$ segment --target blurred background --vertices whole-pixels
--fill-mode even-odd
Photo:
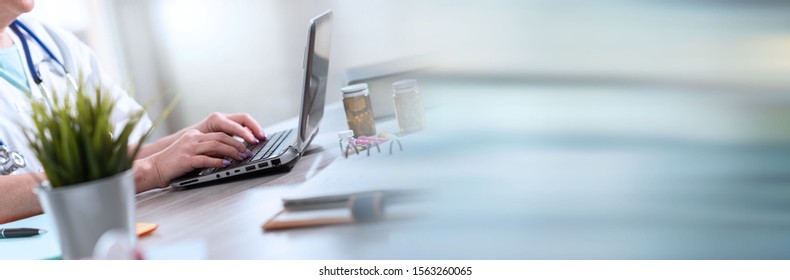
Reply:
[[[96,51],[106,70],[130,89],[141,103],[156,101],[152,116],[177,94],[183,98],[160,133],[171,132],[194,123],[212,112],[249,112],[265,126],[297,115],[307,20],[327,9],[335,10],[327,103],[341,100],[340,88],[352,81],[370,81],[376,116],[391,119],[391,80],[416,75],[428,110],[427,131],[405,142],[413,157],[392,163],[404,185],[448,187],[443,223],[427,223],[416,239],[398,239],[400,232],[392,234],[391,242],[438,244],[448,250],[384,256],[398,258],[576,258],[743,259],[790,258],[790,19],[790,1],[760,0],[629,0],[490,1],[408,0],[392,1],[130,0],[38,0],[34,15],[73,31]],[[344,122],[342,116],[330,116],[325,121]],[[470,228],[469,221],[486,221]]]
[[[211,112],[249,112],[265,125],[295,116],[299,100],[302,57],[308,19],[327,9],[333,9],[336,14],[328,92],[329,102],[340,100],[339,88],[353,78],[355,69],[390,64],[395,72],[431,66],[437,72],[464,78],[517,82],[649,84],[736,90],[786,92],[790,86],[790,2],[769,0],[633,1],[466,1],[462,4],[445,0],[421,1],[326,1],[304,0],[291,1],[215,0],[38,0],[33,13],[39,18],[60,25],[75,33],[94,49],[107,71],[132,92],[141,103],[155,101],[153,115],[176,94],[183,98],[163,131],[172,131],[196,122]]]

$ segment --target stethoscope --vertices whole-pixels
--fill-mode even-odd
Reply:
[[[74,90],[77,90],[77,84],[65,66],[42,41],[34,32],[21,22],[17,19],[9,26],[15,34],[19,37],[25,56],[26,63],[33,80],[40,90],[49,105],[53,106],[50,99],[51,95],[44,85],[39,68],[34,64],[28,43],[24,35],[23,31],[39,45],[49,57],[53,61],[61,67],[65,76],[65,77]]]
[[[41,40],[36,34],[19,20],[15,20],[9,27],[19,37],[25,56],[26,63],[34,82],[39,87],[41,94],[51,108],[52,104],[50,99],[51,95],[44,85],[39,69],[33,61],[29,46],[24,33],[25,33],[39,45],[49,57],[53,61],[61,67],[66,78],[75,91],[77,88],[77,84],[64,65]],[[17,152],[13,151],[0,140],[0,175],[7,175],[11,174],[17,170],[26,166],[26,161],[23,155]]]
[[[17,170],[26,166],[26,162],[23,156],[19,152],[11,151],[0,139],[0,175],[9,175]]]

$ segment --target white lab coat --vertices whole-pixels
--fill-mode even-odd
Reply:
[[[101,85],[109,89],[111,96],[116,100],[116,106],[111,116],[112,121],[115,125],[114,135],[118,135],[128,119],[130,113],[141,109],[140,105],[136,102],[117,84],[110,79],[100,68],[97,60],[92,51],[72,34],[62,29],[42,23],[24,15],[18,19],[31,29],[66,67],[71,74],[76,80],[81,75],[88,84]],[[17,151],[25,157],[28,165],[15,173],[39,172],[43,171],[39,162],[30,149],[22,130],[21,125],[30,126],[32,122],[30,116],[30,97],[3,79],[0,80],[0,139],[12,150]],[[73,93],[73,88],[67,88],[67,80],[62,72],[62,68],[49,58],[40,45],[28,37],[27,40],[34,64],[38,65],[44,86],[48,89],[53,89],[61,100],[66,93]],[[20,40],[10,28],[4,31],[11,36],[18,51],[28,82],[33,98],[42,98],[42,93],[33,80],[25,60],[25,55]],[[135,142],[153,125],[147,115],[137,126],[131,138]]]

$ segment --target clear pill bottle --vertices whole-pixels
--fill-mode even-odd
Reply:
[[[351,130],[345,130],[338,132],[339,143],[341,154],[343,154],[346,158],[348,155],[350,150],[351,151],[355,151],[356,148],[353,142],[354,140],[353,136],[353,131]]]
[[[425,119],[423,107],[416,79],[408,79],[394,82],[392,85],[393,89],[393,97],[396,115],[400,131],[403,134],[409,133],[421,130],[425,127]]]
[[[353,130],[353,135],[358,136],[372,136],[376,135],[376,130],[368,88],[366,83],[345,86],[341,90],[343,94],[343,101],[349,129]]]

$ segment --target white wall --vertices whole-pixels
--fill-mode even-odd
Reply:
[[[196,122],[212,112],[249,112],[264,125],[296,116],[301,89],[303,50],[307,34],[308,19],[327,9],[333,9],[335,14],[332,54],[328,90],[328,102],[338,101],[340,97],[339,88],[346,83],[346,68],[389,61],[424,53],[432,48],[412,36],[415,25],[408,23],[411,6],[395,1],[372,2],[362,1],[266,1],[244,0],[229,1],[209,0],[179,1],[147,1],[115,0],[113,5],[119,21],[124,51],[137,97],[143,101],[154,100],[161,104],[178,94],[182,98],[177,109],[170,117],[170,129],[174,130]]]
[[[155,100],[160,94],[166,97],[158,103],[165,103],[177,94],[181,100],[175,112],[169,117],[172,131],[196,122],[213,112],[249,112],[264,125],[293,116],[299,101],[302,49],[306,35],[306,21],[313,13],[301,6],[311,4],[307,1],[232,1],[202,0],[198,1],[116,1],[116,9],[124,14],[122,27],[130,38],[126,40],[127,58],[134,61],[131,69],[139,89],[144,89],[148,99]]]

